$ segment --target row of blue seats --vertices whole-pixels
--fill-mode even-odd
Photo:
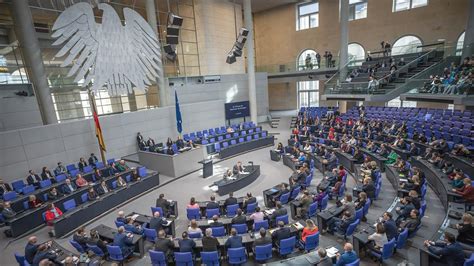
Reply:
[[[221,128],[217,127],[213,129],[207,129],[200,131],[193,132],[184,134],[183,139],[187,141],[190,139],[194,138],[200,138],[208,136],[213,136],[217,135],[224,134],[227,132],[227,128],[224,126],[219,127]],[[252,122],[246,122],[242,123],[242,129],[244,129],[253,128],[257,126]],[[233,130],[237,131],[240,127],[240,126],[235,124],[230,126],[234,129]]]
[[[229,141],[218,142],[214,142],[214,144],[215,151],[218,152],[222,149],[229,148],[227,147],[241,143],[248,142],[254,140],[258,140],[260,137],[258,133],[256,133],[252,135],[247,135],[246,138],[242,137],[237,139],[233,139]],[[267,137],[267,133],[268,132],[265,131],[261,132],[261,138],[263,138]],[[209,144],[207,141],[203,141],[202,144],[205,145],[205,144]],[[211,145],[213,142],[210,142]]]

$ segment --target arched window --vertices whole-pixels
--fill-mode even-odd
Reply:
[[[422,45],[422,41],[417,37],[412,35],[408,35],[400,38],[393,44],[392,49],[392,55],[396,55],[403,54],[420,52],[423,50],[420,48],[416,47]]]
[[[318,68],[316,60],[316,51],[309,49],[305,49],[299,56],[297,62],[297,67],[296,65],[297,70],[304,70],[309,69]],[[310,56],[311,60],[311,61],[306,62],[306,59],[308,55]]]
[[[348,45],[348,61],[351,62],[351,65],[361,65],[365,58],[365,50],[360,44],[356,43],[352,43]]]
[[[457,41],[456,48],[456,54],[457,56],[461,56],[462,54],[463,47],[465,35],[465,32],[463,32],[459,37]]]

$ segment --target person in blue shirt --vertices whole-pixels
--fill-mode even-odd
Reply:
[[[336,254],[337,261],[335,265],[338,266],[344,266],[344,265],[352,263],[358,259],[357,255],[356,254],[353,250],[353,247],[351,243],[346,243],[344,246],[344,252],[342,255],[339,253]]]
[[[130,217],[126,218],[126,220],[127,222],[124,227],[126,231],[136,234],[143,234],[143,229],[140,225],[136,225],[134,224],[134,220]]]
[[[134,247],[133,240],[133,235],[131,234],[127,235],[125,232],[125,228],[122,226],[118,228],[118,232],[117,233],[114,237],[113,246],[117,246],[121,249],[123,257],[129,257],[133,252]]]
[[[441,256],[441,260],[436,260],[437,264],[441,265],[456,266],[463,266],[465,261],[464,257],[464,253],[463,249],[460,244],[456,242],[454,235],[448,232],[444,232],[444,241],[439,241],[435,242],[427,240],[423,242],[430,252],[436,255]]]
[[[398,236],[398,230],[395,222],[391,213],[389,212],[385,212],[383,215],[383,225],[385,229],[386,234],[389,241],[394,238],[397,238]]]
[[[225,245],[226,248],[238,248],[242,247],[242,236],[238,236],[235,228],[232,228],[231,231],[231,236],[226,240]]]
[[[302,152],[300,152],[300,154],[298,158],[298,162],[301,164],[305,162],[306,161],[306,157],[304,153]]]

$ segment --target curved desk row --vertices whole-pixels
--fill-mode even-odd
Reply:
[[[133,181],[127,184],[127,186],[119,188],[101,196],[98,200],[90,201],[63,214],[62,218],[55,221],[54,226],[57,238],[65,235],[84,224],[91,221],[110,210],[134,197],[159,185],[159,175],[155,172],[151,172],[146,176],[137,181]]]
[[[244,174],[239,174],[236,179],[232,180],[220,180],[214,183],[218,188],[218,193],[220,196],[225,195],[243,188],[247,186],[256,180],[260,175],[260,165],[254,165],[252,166],[245,166],[244,169],[246,173]]]
[[[469,159],[465,157],[457,156],[450,153],[447,153],[448,157],[453,164],[455,168],[459,168],[460,169],[466,174],[467,174],[472,178],[474,178],[474,162],[473,160],[469,161]]]
[[[274,136],[268,136],[264,137],[260,137],[259,139],[254,139],[250,141],[247,141],[233,145],[229,146],[226,148],[221,149],[219,153],[219,157],[222,159],[236,155],[245,152],[255,149],[267,146],[273,146],[274,144]]]

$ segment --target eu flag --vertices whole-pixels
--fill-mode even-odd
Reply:
[[[176,116],[177,130],[181,135],[182,129],[182,118],[180,110],[178,98],[176,90],[175,92],[175,102]]]

